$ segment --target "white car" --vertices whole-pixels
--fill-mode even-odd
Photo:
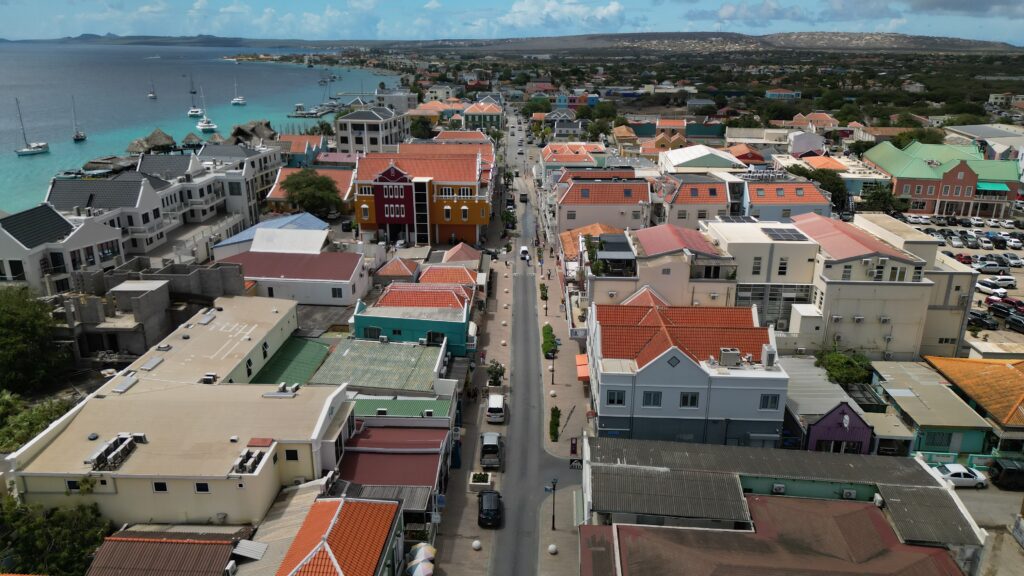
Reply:
[[[911,224],[924,224],[929,223],[925,217],[914,215],[907,215],[907,222]]]
[[[978,470],[973,468],[969,468],[959,464],[942,464],[934,469],[945,479],[949,481],[956,487],[971,487],[979,489],[988,487],[988,479]]]
[[[1011,275],[998,275],[985,279],[989,282],[993,283],[1002,288],[1015,289],[1017,285],[1016,278]]]
[[[997,284],[989,280],[979,280],[976,284],[976,290],[979,292],[987,295],[996,296],[1002,299],[1007,296],[1007,290],[1001,287]]]
[[[994,247],[992,242],[988,238],[982,237],[978,237],[979,248],[987,250],[992,250]]]
[[[984,226],[985,224],[985,220],[980,217],[971,217],[970,219],[971,225],[976,226]]]
[[[1001,221],[997,219],[992,218],[987,220],[987,224],[989,227],[993,227],[997,228],[1001,227]]]
[[[1004,228],[1011,229],[1015,228],[1015,221],[1011,219],[1008,219],[1001,222],[1001,226]]]
[[[1015,238],[1007,238],[1007,247],[1011,249],[1018,250],[1023,248],[1024,246],[1021,241]]]
[[[964,246],[963,241],[959,237],[955,236],[951,236],[949,239],[949,243],[950,247],[957,248],[963,248]]]

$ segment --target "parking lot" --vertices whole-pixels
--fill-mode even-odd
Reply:
[[[1010,310],[992,310],[999,313],[989,318],[997,323],[1000,330],[1007,329],[1007,321],[1011,313],[1019,311],[1021,321],[1011,321],[1009,329],[1024,333],[1024,247],[1024,229],[1012,228],[1002,225],[1003,220],[998,227],[986,219],[979,226],[977,220],[969,226],[914,222],[912,216],[908,224],[927,234],[941,236],[944,243],[939,249],[947,255],[952,254],[956,259],[969,266],[974,262],[988,260],[994,261],[996,265],[989,265],[992,270],[979,271],[979,282],[1000,275],[1010,276],[1014,280],[1003,279],[1000,284],[1010,305]],[[987,310],[1000,293],[992,287],[978,286],[972,297],[972,310]],[[979,325],[978,328],[991,330],[990,326]]]

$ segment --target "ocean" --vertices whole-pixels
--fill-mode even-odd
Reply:
[[[296,103],[304,103],[307,109],[325,100],[325,88],[317,83],[326,71],[321,67],[311,69],[298,64],[251,63],[223,60],[224,56],[269,50],[148,46],[121,46],[0,43],[0,210],[11,214],[43,201],[52,175],[62,170],[78,168],[91,159],[107,155],[123,155],[129,143],[158,127],[179,141],[191,131],[203,137],[194,126],[198,119],[185,116],[190,105],[189,74],[205,95],[208,116],[218,125],[220,134],[227,137],[234,125],[265,118],[280,132],[294,132],[316,121],[287,118]],[[398,84],[398,76],[366,69],[338,68],[330,70],[341,77],[331,85],[332,92],[373,91],[382,80],[389,88]],[[22,146],[14,98],[19,98],[29,141],[48,141],[50,154],[18,158],[13,150]],[[85,143],[73,144],[72,95],[75,101],[79,126],[89,137]],[[248,100],[247,106],[230,106],[236,80],[239,93]],[[152,82],[158,97],[155,101],[146,98]]]

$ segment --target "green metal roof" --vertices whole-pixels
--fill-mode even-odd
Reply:
[[[1017,162],[1009,160],[978,160],[974,161],[967,161],[968,166],[978,175],[979,180],[1003,182],[1017,181],[1020,177]]]
[[[253,379],[252,383],[275,384],[285,382],[289,384],[298,383],[303,384],[307,383],[327,356],[330,349],[327,345],[317,341],[290,337]]]
[[[965,161],[981,180],[996,181],[1016,181],[1019,176],[1015,161],[985,160],[981,152],[972,146],[959,146],[940,144],[922,144],[914,141],[902,151],[889,142],[883,142],[868,150],[864,157],[892,176],[900,178],[941,179],[943,174]]]
[[[1006,184],[1000,183],[985,182],[979,181],[977,185],[977,190],[982,191],[998,191],[1007,192],[1010,190]]]
[[[432,392],[441,360],[441,348],[437,347],[395,342],[385,344],[374,340],[345,339],[339,342],[310,380],[310,384],[338,385],[348,382],[350,389],[366,389],[402,390],[409,392]]]
[[[409,417],[421,417],[424,410],[433,410],[435,417],[448,417],[451,405],[451,400],[445,399],[393,399],[385,397],[369,398],[363,398],[355,399],[355,417],[365,417],[376,416],[379,408],[387,409],[388,416]]]

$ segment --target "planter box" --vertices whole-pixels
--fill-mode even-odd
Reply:
[[[468,484],[469,491],[474,493],[483,491],[493,489],[494,477],[491,473],[482,473],[487,476],[487,480],[484,482],[473,482],[472,477],[478,472],[473,472],[470,477],[470,481]]]

